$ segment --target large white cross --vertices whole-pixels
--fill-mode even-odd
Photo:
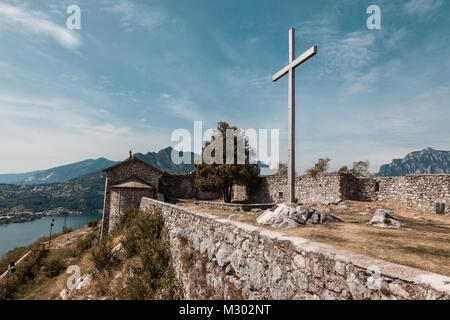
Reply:
[[[288,197],[287,201],[292,204],[295,200],[295,68],[309,59],[317,53],[317,46],[313,46],[294,60],[295,54],[295,29],[291,28],[289,31],[289,64],[283,68],[274,75],[273,74],[272,81],[274,82],[281,78],[286,74],[289,73],[288,108],[289,112],[288,129],[289,133],[288,152]]]

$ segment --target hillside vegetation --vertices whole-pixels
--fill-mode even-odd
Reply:
[[[123,217],[119,227],[109,236],[99,241],[99,229],[96,223],[86,228],[65,234],[59,234],[53,239],[49,248],[47,238],[43,238],[28,246],[10,251],[0,263],[1,270],[5,270],[10,262],[17,261],[25,252],[32,251],[25,261],[17,266],[17,271],[9,278],[7,299],[44,299],[84,300],[127,299],[135,300],[158,299],[172,300],[182,298],[182,284],[176,279],[167,244],[167,236],[159,211],[145,212],[137,210],[129,210]],[[73,271],[69,273],[65,272],[69,266],[77,266],[80,271],[79,278],[75,277]],[[4,278],[0,282],[0,293],[5,293],[6,282]]]
[[[103,198],[105,178],[101,176],[100,170],[98,171],[66,182],[49,184],[29,185],[0,185],[0,212],[19,211],[29,211],[36,212],[55,209],[60,207],[68,210],[79,211],[86,213],[95,213],[103,207]]]

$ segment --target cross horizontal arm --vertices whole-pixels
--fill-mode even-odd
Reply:
[[[305,62],[315,55],[317,54],[317,46],[313,46],[302,54],[292,62],[292,68],[294,68]]]
[[[302,54],[297,58],[290,64],[289,64],[283,68],[274,75],[272,77],[272,81],[275,82],[289,72],[290,68],[294,68],[305,62],[315,55],[316,53],[317,55],[317,46],[313,46]]]
[[[274,82],[281,78],[286,74],[289,72],[290,68],[290,64],[289,64],[283,68],[274,75],[272,77],[272,81]]]

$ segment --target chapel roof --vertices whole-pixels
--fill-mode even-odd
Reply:
[[[128,182],[112,186],[112,188],[125,188],[142,189],[154,189],[154,188],[150,186],[150,185],[135,181],[131,181],[129,182]]]
[[[151,169],[160,173],[164,173],[161,170],[145,162],[134,156],[132,157],[127,159],[119,163],[104,169],[102,169],[102,172],[107,172],[117,168],[123,166],[135,163],[140,163],[146,166]]]

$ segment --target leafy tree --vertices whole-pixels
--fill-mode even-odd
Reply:
[[[349,173],[349,169],[348,166],[345,165],[341,167],[338,171],[338,173]]]
[[[367,177],[371,176],[371,175],[368,169],[369,167],[369,161],[368,160],[364,161],[359,161],[353,162],[353,166],[351,170],[345,165],[338,170],[339,173],[350,173],[357,177]]]
[[[353,162],[353,166],[349,173],[351,173],[357,177],[366,177],[370,176],[370,173],[368,169],[369,167],[369,161],[367,160],[365,161],[359,161]]]
[[[231,203],[231,196],[233,185],[252,185],[256,183],[259,175],[259,167],[255,164],[250,164],[250,158],[253,152],[248,143],[243,132],[235,126],[231,127],[227,122],[219,122],[217,127],[210,141],[206,142],[203,151],[203,164],[195,164],[195,186],[201,190],[215,192],[221,192],[225,203]],[[230,151],[227,160],[227,139]],[[231,136],[227,136],[227,130],[229,134],[231,129],[235,133]]]
[[[315,175],[319,173],[323,173],[327,172],[329,168],[329,164],[331,160],[330,158],[320,158],[316,163],[313,168],[308,169],[307,172],[309,174]]]

